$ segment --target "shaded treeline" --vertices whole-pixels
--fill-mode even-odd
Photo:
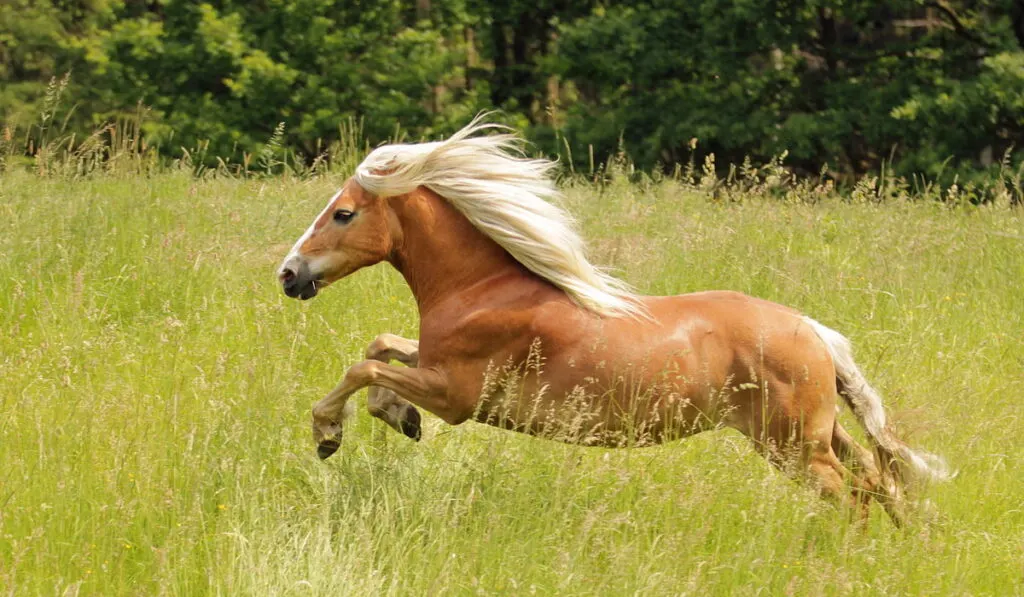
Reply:
[[[738,3],[724,0],[511,0],[503,3],[480,0],[230,0],[202,3],[173,0],[7,0],[0,4],[0,121],[8,124],[7,141],[30,153],[41,125],[84,134],[145,106],[144,138],[166,155],[181,156],[182,149],[240,161],[253,154],[285,123],[277,140],[310,162],[340,136],[339,123],[351,119],[372,144],[394,135],[398,126],[414,139],[452,132],[480,110],[501,109],[509,123],[525,128],[543,150],[568,156],[579,165],[603,161],[621,148],[643,168],[667,168],[713,152],[719,164],[761,161],[788,151],[786,163],[800,171],[853,175],[884,167],[934,178],[993,168],[1024,135],[1024,0],[893,0],[781,0]],[[59,104],[45,98],[49,82],[71,73]]]

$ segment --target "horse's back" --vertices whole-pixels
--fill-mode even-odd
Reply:
[[[706,291],[667,297],[650,297],[644,300],[657,321],[652,331],[661,327],[659,336],[665,339],[665,350],[673,343],[685,344],[694,353],[688,358],[690,365],[736,383],[770,384],[792,388],[808,385],[819,388],[822,395],[834,395],[835,372],[831,357],[822,341],[804,316],[796,309],[734,291]]]
[[[673,304],[690,309],[713,309],[717,307],[724,307],[732,309],[747,309],[751,308],[766,309],[792,316],[801,316],[800,312],[794,308],[736,291],[728,290],[709,290],[677,295],[644,297],[644,302],[650,306],[664,303],[668,305]]]

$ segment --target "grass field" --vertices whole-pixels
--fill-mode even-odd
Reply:
[[[1001,207],[952,207],[930,201],[846,202],[830,196],[813,203],[758,198],[756,191],[730,202],[678,183],[571,185],[567,195],[599,262],[611,264],[646,294],[730,288],[792,305],[851,337],[864,370],[882,392],[900,431],[911,444],[944,455],[961,474],[929,492],[942,517],[896,531],[877,506],[865,531],[848,525],[845,515],[774,471],[733,431],[717,431],[658,448],[613,450],[573,448],[474,424],[450,427],[427,415],[423,442],[413,443],[361,412],[333,460],[318,461],[309,435],[309,410],[380,331],[416,336],[416,309],[400,277],[385,266],[364,270],[304,304],[283,297],[274,278],[274,268],[341,179],[196,180],[185,174],[98,177],[76,182],[9,172],[0,176],[0,591],[12,595],[1022,595],[1024,589],[1024,211]]]

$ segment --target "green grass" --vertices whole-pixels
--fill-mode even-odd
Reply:
[[[866,531],[847,525],[845,515],[775,472],[735,432],[717,431],[658,448],[614,450],[573,448],[470,423],[452,428],[427,415],[423,442],[410,442],[360,411],[335,459],[317,461],[309,433],[309,407],[335,384],[378,332],[416,336],[416,309],[400,277],[383,265],[360,272],[305,304],[282,296],[273,269],[341,179],[196,180],[186,175],[106,176],[75,182],[7,172],[0,179],[0,593],[14,595],[627,595],[748,595],[1019,595],[1024,581],[1024,321],[1024,212],[1003,208],[949,207],[933,202],[848,203],[829,196],[813,204],[747,197],[727,203],[680,184],[570,186],[568,203],[579,216],[597,261],[615,265],[646,294],[732,288],[794,306],[852,337],[862,366],[882,393],[902,433],[912,444],[945,455],[961,474],[929,492],[943,517],[896,531],[876,506]]]

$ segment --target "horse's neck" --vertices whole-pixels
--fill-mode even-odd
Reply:
[[[448,202],[428,189],[420,188],[407,196],[392,199],[392,206],[402,230],[400,243],[390,259],[391,263],[405,278],[417,301],[421,316],[433,306],[454,295],[468,290],[482,281],[497,275],[511,275],[533,276],[500,246],[473,226],[471,222]]]

